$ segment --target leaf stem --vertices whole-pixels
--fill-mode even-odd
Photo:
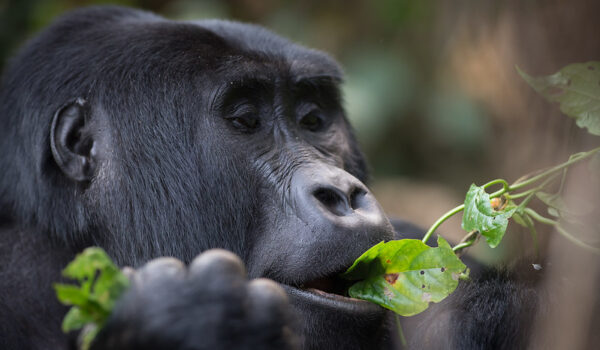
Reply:
[[[529,203],[533,198],[536,193],[541,190],[549,183],[553,181],[558,175],[559,174],[554,174],[537,187],[532,190],[527,196],[519,205],[518,207],[519,209],[517,210],[524,210]]]
[[[401,324],[400,320],[399,315],[395,313],[395,317],[396,325],[398,333],[399,339],[401,343],[404,348],[407,347],[407,343]]]
[[[424,242],[426,245],[428,240],[438,227],[445,221],[452,216],[464,210],[464,204],[462,204],[458,206],[447,212],[434,223],[429,229],[424,236],[422,240],[423,244]]]
[[[563,169],[561,180],[557,193],[562,194],[563,192],[564,186],[566,181],[567,171],[568,173],[568,168],[564,168],[566,169]]]
[[[536,188],[531,189],[520,193],[507,195],[505,196],[509,199],[518,199],[524,197],[525,197],[542,189],[540,187],[536,187]]]
[[[534,219],[539,222],[545,224],[554,226],[558,225],[558,222],[554,220],[544,217],[532,209],[530,208],[525,208],[524,211]]]
[[[550,225],[555,227],[558,233],[562,235],[573,243],[594,253],[600,255],[600,249],[589,245],[581,241],[568,232],[561,226],[559,222],[542,216],[533,210],[534,209],[526,208],[523,210],[531,217],[537,221],[544,224]]]
[[[502,179],[495,179],[483,185],[482,188],[486,189],[491,186],[499,183],[503,185],[503,190],[508,191],[510,186],[509,185],[506,180]]]
[[[506,194],[507,198],[512,199],[516,199],[534,194],[543,189],[546,185],[554,180],[559,174],[554,174],[554,175],[544,181],[543,183],[536,187],[523,192],[512,195],[513,194]],[[527,198],[524,202],[528,202]]]
[[[521,178],[511,185],[502,179],[496,179],[489,182],[482,186],[484,189],[496,184],[502,184],[503,188],[489,195],[490,198],[495,198],[533,184],[551,175],[551,177],[535,188],[510,196],[511,199],[526,197],[519,207],[523,208],[532,199],[534,194],[540,190],[557,176],[556,173],[562,170],[564,175],[566,168],[573,164],[591,156],[600,151],[600,147],[588,151],[575,154],[570,157],[568,161],[548,169],[539,174],[534,176],[530,179],[521,181]],[[424,235],[422,242],[426,244],[435,231],[441,224],[454,215],[464,210],[464,203],[447,212],[436,221]],[[578,240],[569,234],[560,227],[557,222],[543,217],[533,211],[537,217],[530,213],[530,215],[540,222],[555,226],[560,233],[571,240],[576,240],[578,245],[582,244],[589,248],[596,249]],[[463,242],[454,247],[454,251],[470,246],[474,242]],[[538,218],[544,220],[549,220],[553,223],[538,220]],[[526,212],[530,208],[525,208]]]
[[[514,191],[532,184],[548,176],[564,169],[575,163],[580,161],[593,155],[600,150],[600,146],[587,152],[580,153],[574,157],[571,157],[568,161],[553,167],[529,179],[522,182],[518,182],[509,186],[508,192]]]
[[[526,225],[530,231],[532,238],[534,246],[536,259],[538,259],[540,254],[539,251],[539,245],[537,236],[537,232],[534,224],[530,217],[525,214],[526,215],[525,220]]]
[[[474,240],[471,240],[458,244],[451,249],[455,252],[471,246],[476,242],[476,239],[472,239]]]

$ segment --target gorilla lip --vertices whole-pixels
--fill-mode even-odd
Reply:
[[[292,299],[297,299],[302,300],[303,303],[315,305],[320,308],[325,308],[330,310],[333,312],[340,312],[350,313],[354,315],[364,314],[365,315],[376,315],[385,312],[385,310],[379,306],[370,302],[324,291],[320,289],[309,287],[296,287],[285,284],[281,284],[284,289]]]
[[[348,289],[355,282],[346,280],[338,277],[340,273],[333,274],[318,278],[302,283],[298,286],[284,285],[294,295],[307,298],[320,304],[332,304],[332,306],[339,307],[345,304],[345,308],[349,307],[354,311],[359,311],[356,309],[364,309],[366,311],[372,312],[381,308],[376,305],[366,301],[350,297],[348,294]]]
[[[343,280],[333,275],[314,279],[306,282],[300,285],[300,289],[303,289],[316,292],[323,295],[332,295],[338,297],[348,297],[347,293],[348,289],[352,283]]]

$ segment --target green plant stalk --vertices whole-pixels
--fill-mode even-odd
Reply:
[[[566,180],[567,172],[568,172],[568,168],[564,168],[563,171],[559,188],[558,193],[561,194],[562,194]]]
[[[575,157],[571,157],[568,161],[553,167],[529,179],[522,182],[518,182],[509,186],[508,190],[503,189],[496,192],[490,195],[491,198],[496,197],[505,193],[514,191],[532,184],[550,175],[569,167],[571,165],[589,157],[600,151],[600,146],[587,152],[582,152],[579,156]]]
[[[451,249],[455,252],[456,252],[462,249],[472,246],[476,241],[476,239],[474,239],[472,240],[458,244]]]
[[[545,180],[543,183],[536,187],[516,194],[506,194],[507,199],[518,199],[522,197],[526,197],[529,198],[529,196],[534,195],[538,192],[544,189],[546,185],[547,185],[551,182],[556,179],[556,177],[560,174],[554,174],[554,175]],[[526,199],[523,201],[528,203],[530,199]],[[521,202],[520,207],[522,204]]]
[[[532,220],[528,217],[525,219],[527,226],[530,231],[532,238],[534,246],[535,251],[536,259],[538,259],[540,254],[539,251],[539,245],[537,236],[537,232],[535,228],[535,226]]]
[[[460,242],[453,248],[453,251],[456,252],[460,251],[462,249],[472,245],[476,242],[479,237],[479,232],[477,231],[474,231],[470,232],[462,238]]]
[[[565,169],[573,164],[589,157],[600,151],[600,147],[588,151],[575,154],[570,157],[568,161],[553,167],[527,180],[509,185],[504,179],[496,179],[489,182],[482,186],[484,188],[497,184],[502,184],[503,188],[491,194],[490,193],[490,198],[495,198],[533,184],[538,181]],[[429,229],[425,234],[421,242],[426,243],[440,225],[451,217],[464,210],[464,203],[452,209],[441,216]],[[535,188],[515,195],[519,197],[511,197],[514,198],[519,198],[523,196],[531,196],[541,189],[545,185],[554,178],[552,178]],[[469,242],[458,244],[456,250],[465,248],[464,244]],[[528,201],[532,198],[526,198],[525,201]],[[571,237],[576,240],[577,239],[569,235]]]
[[[508,191],[509,191],[510,186],[509,185],[504,179],[496,179],[487,183],[482,186],[485,190],[486,189],[491,186],[497,184],[502,184],[503,186],[503,190]]]
[[[426,233],[421,241],[426,244],[428,240],[438,227],[445,221],[449,218],[458,213],[464,210],[464,204],[462,204],[449,211],[446,213],[435,222]]]
[[[398,335],[400,339],[400,341],[403,347],[407,347],[407,342],[401,325],[399,315],[395,313],[395,318]]]
[[[526,192],[530,192],[524,200],[518,206],[520,210],[524,210],[529,203],[533,198],[536,193],[541,190],[558,176],[558,174],[554,174],[545,180],[542,184],[535,188],[530,191]]]
[[[537,221],[541,223],[553,226],[556,228],[557,232],[569,240],[573,243],[587,250],[600,255],[600,249],[596,248],[585,243],[581,241],[572,235],[563,228],[562,227],[559,222],[542,216],[533,210],[534,209],[526,208],[523,210],[531,217]]]
[[[512,200],[517,199],[528,196],[529,195],[533,193],[535,193],[534,194],[542,189],[541,185],[537,187],[523,192],[522,192],[515,194],[506,194],[506,196],[507,198]]]

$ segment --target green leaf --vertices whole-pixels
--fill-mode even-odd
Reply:
[[[568,213],[567,208],[562,198],[559,193],[553,194],[542,192],[537,192],[536,197],[542,202],[548,206],[548,214],[558,218],[562,217],[562,215]]]
[[[380,243],[370,249],[357,259],[354,263],[342,276],[348,280],[362,280],[350,287],[349,292],[351,297],[367,300],[380,305],[404,316],[409,316],[417,314],[428,308],[430,302],[438,302],[442,300],[456,289],[461,274],[465,271],[466,267],[454,253],[451,247],[442,237],[438,237],[438,248],[432,248],[426,245],[421,240],[407,239]]]
[[[486,241],[490,247],[495,248],[501,241],[505,233],[508,223],[508,219],[513,215],[517,208],[513,206],[508,206],[505,208],[497,211],[493,209],[490,203],[490,197],[483,188],[472,184],[466,195],[464,205],[465,209],[463,214],[462,227],[465,231],[479,231],[481,235],[485,237]]]
[[[105,252],[101,248],[95,247],[91,247],[86,249],[81,253],[77,255],[75,259],[67,265],[67,266],[63,271],[63,276],[81,281],[95,278],[96,271],[102,271],[109,268],[116,268],[116,267]]]
[[[112,310],[114,304],[120,295],[127,289],[129,282],[126,276],[114,265],[108,265],[96,279],[93,291],[95,300],[106,310]]]
[[[526,222],[525,215],[518,212],[515,212],[512,217],[512,218],[515,222],[521,226],[528,228],[528,223]]]
[[[561,194],[551,194],[543,192],[536,192],[536,197],[545,204],[549,207],[557,209],[560,211],[566,211],[566,206],[563,200],[560,195]]]
[[[582,128],[587,128],[589,132],[595,135],[600,135],[600,62],[592,61],[593,62],[569,64],[556,73],[552,75],[540,77],[531,77],[522,71],[517,67],[518,73],[522,76],[524,80],[549,101],[559,103],[561,111],[570,117],[575,118],[578,126]]]
[[[537,237],[537,233],[534,222],[528,214],[524,210],[524,208],[519,206],[513,214],[512,218],[515,222],[529,230],[532,237],[533,243],[537,254],[539,247]]]
[[[63,320],[62,328],[64,332],[68,332],[86,327],[87,332],[83,338],[83,348],[88,347],[98,330],[103,326],[110,314],[116,302],[129,286],[129,281],[101,248],[92,247],[86,249],[71,262],[67,266],[63,271],[64,276],[78,281],[80,285],[62,284],[55,284],[54,287],[58,300],[65,305],[72,305],[72,308],[68,311]]]
[[[99,302],[97,295],[91,294],[83,288],[74,285],[62,284],[54,284],[54,288],[56,292],[58,300],[65,305],[72,305],[80,311],[88,315],[94,320],[102,321],[109,315],[112,308],[109,308]]]
[[[81,343],[81,350],[88,350],[90,347],[93,340],[100,330],[100,327],[99,327],[95,325],[90,326],[92,327],[88,327],[84,329],[84,332]]]
[[[88,323],[95,322],[92,316],[84,312],[80,309],[76,307],[72,307],[67,313],[63,319],[62,328],[63,332],[67,333],[67,332],[80,329],[84,327]]]
[[[579,199],[581,205],[579,206],[578,211],[573,210],[567,206],[565,202],[559,193],[553,194],[542,192],[537,192],[536,195],[538,199],[548,206],[548,213],[553,216],[558,217],[570,222],[577,222],[581,221],[581,218],[593,211],[593,205],[583,199]]]
[[[89,297],[89,293],[83,290],[79,287],[74,285],[64,284],[55,284],[54,287],[58,298],[60,302],[66,305],[75,305],[79,306],[83,305],[87,303]]]
[[[370,273],[371,266],[373,261],[379,258],[380,252],[382,250],[386,251],[382,254],[385,254],[394,249],[401,249],[401,245],[407,244],[406,240],[398,240],[385,243],[383,241],[372,247],[355,260],[353,264],[342,276],[343,277],[350,280],[357,280],[366,278]]]

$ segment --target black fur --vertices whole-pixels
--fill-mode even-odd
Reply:
[[[368,303],[331,302],[295,288],[316,279],[337,274],[374,243],[394,237],[392,227],[364,185],[367,177],[365,161],[342,110],[339,89],[342,79],[341,68],[325,54],[298,46],[257,26],[223,21],[173,22],[146,12],[117,7],[97,7],[70,12],[33,39],[14,57],[4,73],[0,93],[0,273],[0,349],[54,349],[74,346],[75,335],[64,336],[58,327],[65,310],[55,299],[50,283],[60,280],[60,269],[85,246],[101,245],[118,264],[138,268],[131,291],[122,299],[95,344],[96,349],[312,348],[371,349],[393,342],[389,313]],[[453,343],[458,348],[485,346],[510,348],[510,340],[488,340],[506,336],[512,329],[495,329],[480,337],[479,323],[509,320],[517,304],[531,299],[507,279],[489,279],[469,286],[447,306],[467,333]],[[59,150],[51,149],[51,124],[75,103],[80,122]],[[142,268],[145,263],[162,256],[173,256],[189,264],[197,255],[214,247],[234,252],[242,261],[231,260],[226,253],[205,253],[201,273],[172,261],[156,260]],[[79,167],[66,167],[56,154],[71,149],[90,163],[92,177],[74,176]],[[249,278],[268,277],[282,284],[278,285],[247,280],[243,271],[244,264]],[[475,316],[488,305],[493,321]],[[500,298],[480,299],[494,290],[501,294]],[[445,322],[438,328],[450,333],[454,326]],[[317,123],[303,116],[316,112]]]

